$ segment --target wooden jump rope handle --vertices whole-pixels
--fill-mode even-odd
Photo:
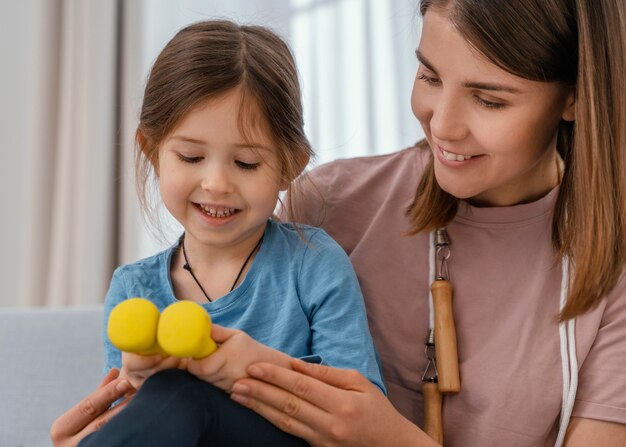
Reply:
[[[438,389],[438,384],[434,382],[424,382],[422,388],[424,407],[424,423],[423,428],[424,432],[439,444],[443,446],[442,402],[442,395]]]
[[[455,326],[452,309],[452,285],[448,280],[437,280],[432,283],[431,288],[433,300],[435,349],[438,373],[438,388],[441,393],[456,393],[460,391],[460,380]]]

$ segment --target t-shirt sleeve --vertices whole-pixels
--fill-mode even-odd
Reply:
[[[623,276],[617,286],[608,297],[596,337],[588,354],[579,369],[579,385],[572,416],[626,424],[626,282]]]
[[[369,330],[362,296],[356,275],[346,254],[323,230],[316,230],[305,250],[299,273],[298,292],[305,312],[310,322],[311,334],[311,354],[320,356],[322,363],[335,367],[347,369],[356,369],[385,392],[382,375],[377,356]]]
[[[124,284],[124,277],[123,268],[121,267],[114,272],[105,300],[104,307],[104,321],[103,330],[104,352],[104,375],[112,368],[121,368],[121,351],[112,345],[107,335],[107,327],[110,314],[113,308],[118,304],[128,298],[126,288]]]

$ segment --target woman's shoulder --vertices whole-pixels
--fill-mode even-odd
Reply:
[[[424,139],[418,143],[402,150],[386,154],[363,156],[351,158],[338,159],[320,166],[312,170],[310,174],[314,181],[320,181],[327,185],[338,182],[345,184],[352,184],[354,180],[366,178],[370,179],[394,177],[409,171],[412,175],[418,175],[423,171],[429,152]]]

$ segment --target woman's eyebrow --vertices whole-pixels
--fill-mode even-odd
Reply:
[[[462,84],[465,88],[489,91],[501,92],[514,93],[521,93],[521,90],[514,87],[503,84],[497,83],[485,82],[467,81]],[[418,49],[415,53],[418,61],[431,71],[436,74],[438,74],[434,66]]]
[[[435,69],[433,64],[418,50],[417,48],[415,52],[417,60],[427,68],[434,73],[437,74],[437,70]]]

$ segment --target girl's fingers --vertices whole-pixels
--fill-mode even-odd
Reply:
[[[214,340],[215,341],[220,344],[225,342],[231,337],[242,331],[234,329],[229,328],[215,324],[213,324],[211,328],[211,335]]]

